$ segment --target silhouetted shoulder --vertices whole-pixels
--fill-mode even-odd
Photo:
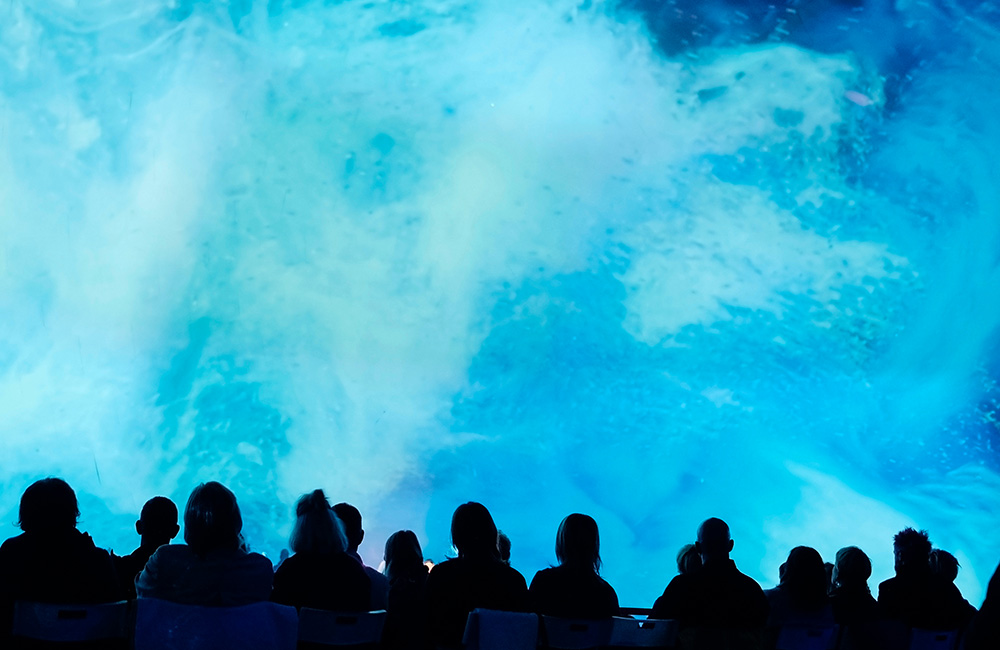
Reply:
[[[529,586],[532,609],[539,614],[569,618],[608,618],[618,614],[619,604],[617,594],[611,585],[590,569],[578,570],[563,565],[538,571]]]

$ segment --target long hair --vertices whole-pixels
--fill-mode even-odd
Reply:
[[[493,519],[486,507],[476,502],[469,502],[459,506],[454,512],[451,527],[452,542],[457,551],[460,558],[466,557],[489,558],[499,559],[499,552],[497,546],[497,529]]]
[[[203,555],[214,550],[235,550],[241,547],[242,518],[235,495],[228,488],[217,482],[212,481],[195,486],[186,504],[184,516],[184,540],[196,554]]]
[[[600,542],[597,522],[591,517],[585,514],[573,513],[563,519],[558,528],[555,550],[557,558],[561,564],[573,567],[586,567],[598,573],[602,565],[599,553]]]
[[[423,562],[422,550],[417,537],[413,531],[407,530],[400,530],[390,535],[385,544],[384,556],[385,564],[384,573],[391,583],[400,578],[417,575],[426,572]]]
[[[289,541],[290,548],[294,552],[322,553],[343,552],[347,549],[347,540],[342,523],[332,509],[323,491],[319,489],[303,496],[296,502],[296,519]]]
[[[787,589],[789,594],[797,601],[809,608],[822,606],[826,602],[828,587],[826,572],[822,558],[816,550],[810,547],[800,546],[792,549],[788,557],[785,570],[781,578],[780,585],[783,589]]]

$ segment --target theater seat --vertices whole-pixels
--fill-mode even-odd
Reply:
[[[645,619],[637,619],[614,617],[609,645],[613,648],[673,648],[677,641],[677,623],[673,620]]]
[[[298,632],[298,646],[300,650],[320,650],[324,648],[336,648],[340,650],[364,650],[377,648],[380,642],[386,615],[385,610],[357,613],[334,612],[307,608],[303,608],[299,611]]]
[[[468,650],[536,650],[538,642],[539,617],[535,614],[482,609],[475,609],[468,616],[463,639],[463,649]]]
[[[178,604],[161,600],[140,598],[136,603],[135,650],[295,650],[296,646],[298,622],[296,610],[292,607],[266,602],[237,607],[210,607]]]
[[[602,620],[568,619],[549,616],[542,616],[542,642],[541,647],[553,650],[588,650],[606,647],[610,641],[613,622],[611,618]]]
[[[839,627],[835,625],[783,625],[778,634],[777,642],[775,646],[776,650],[833,650],[837,645]]]
[[[909,650],[951,650],[956,648],[958,640],[959,634],[958,630],[946,631],[938,631],[914,628],[911,631]]]
[[[128,647],[128,641],[130,617],[129,602],[123,601],[114,603],[79,605],[50,604],[20,601],[15,604],[12,628],[14,648],[46,649],[71,648],[82,650],[98,649],[103,650],[124,649]]]

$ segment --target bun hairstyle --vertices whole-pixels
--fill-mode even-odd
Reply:
[[[290,548],[297,553],[327,553],[344,552],[348,546],[342,523],[333,511],[325,494],[320,488],[309,493],[304,495],[296,502],[296,520],[289,541]]]

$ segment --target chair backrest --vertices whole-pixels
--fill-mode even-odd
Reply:
[[[611,618],[600,620],[568,619],[542,615],[543,647],[555,650],[587,650],[605,647],[609,645],[613,622]]]
[[[938,631],[914,628],[911,631],[909,650],[953,650],[957,645],[959,633],[957,630],[945,631]]]
[[[478,608],[469,613],[463,639],[463,647],[467,650],[536,650],[538,642],[539,618],[536,614],[511,612]]]
[[[78,643],[92,641],[124,640],[128,638],[130,627],[130,616],[129,603],[125,601],[112,603],[77,605],[51,604],[21,601],[15,602],[12,633],[15,638],[62,643]]]
[[[298,624],[296,610],[292,607],[265,602],[236,607],[211,607],[179,604],[161,600],[140,598],[136,604],[135,650],[295,650]]]
[[[831,650],[836,647],[839,629],[837,625],[784,625],[779,631],[775,650]]]
[[[670,648],[676,646],[678,626],[676,621],[672,620],[648,619],[643,620],[618,617],[613,619],[610,641],[608,645],[614,648],[632,648],[636,647],[645,648]]]
[[[367,612],[336,612],[307,608],[303,608],[299,611],[298,628],[298,641],[316,646],[328,646],[333,647],[354,646],[358,647],[375,646],[380,642],[386,615],[386,610]]]

